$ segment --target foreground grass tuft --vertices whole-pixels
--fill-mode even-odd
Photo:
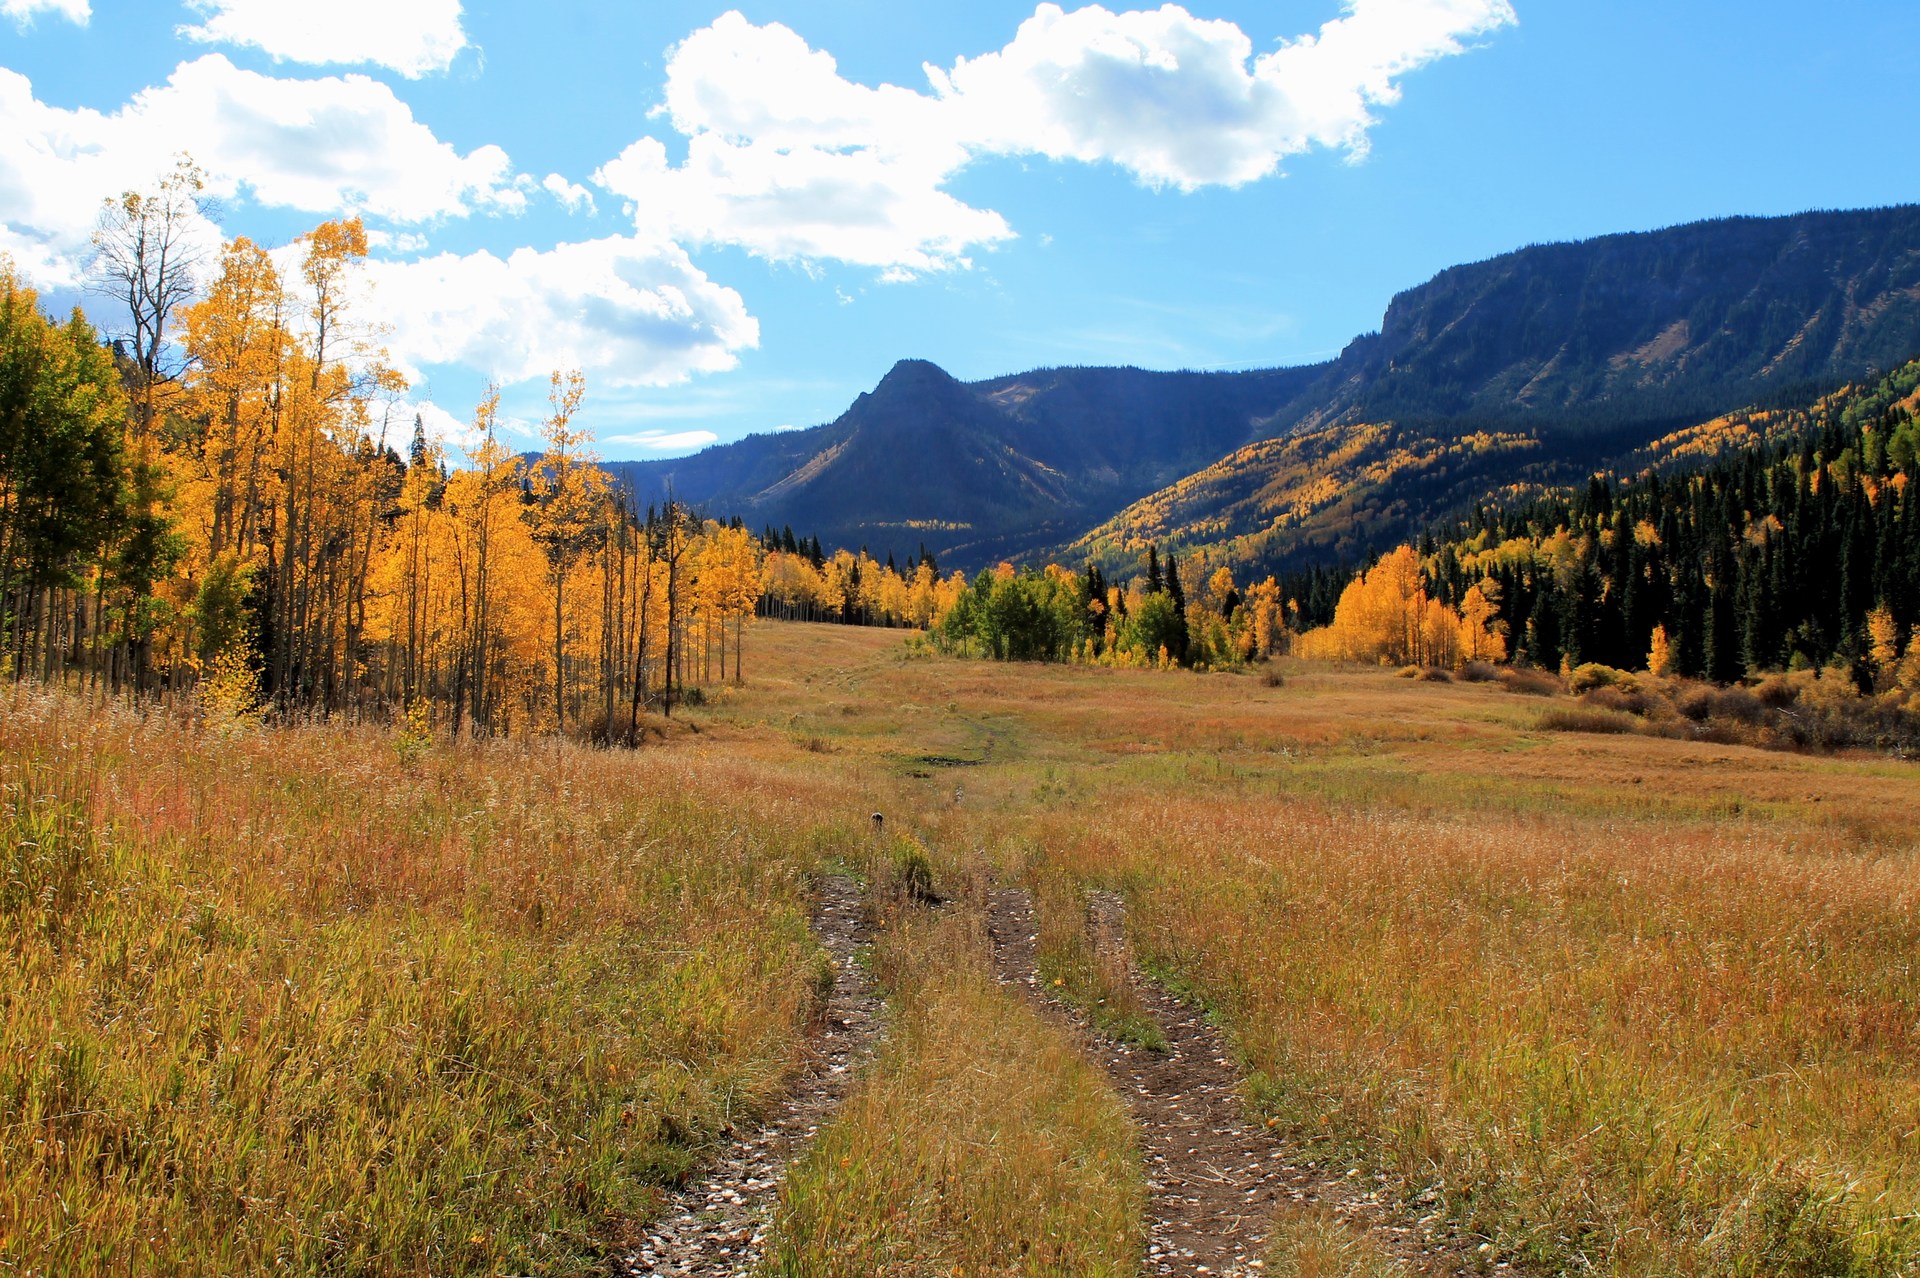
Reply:
[[[1396,1278],[1411,1272],[1379,1248],[1371,1239],[1326,1210],[1305,1208],[1283,1211],[1269,1240],[1266,1273],[1273,1278]]]

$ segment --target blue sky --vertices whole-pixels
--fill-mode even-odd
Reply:
[[[338,0],[321,11],[270,0],[0,0],[0,246],[56,304],[82,298],[110,330],[116,317],[83,293],[86,237],[101,196],[150,182],[181,148],[202,164],[220,198],[219,231],[282,246],[322,219],[359,211],[377,237],[362,314],[391,323],[387,340],[427,418],[455,440],[489,376],[503,382],[508,417],[529,425],[543,413],[548,368],[584,367],[589,424],[608,458],[661,456],[755,431],[828,422],[901,357],[929,358],[968,380],[1058,363],[1223,369],[1321,360],[1376,323],[1390,296],[1443,268],[1521,246],[1717,216],[1904,203],[1920,197],[1908,158],[1917,105],[1900,53],[1920,46],[1920,5],[1854,0],[1815,10],[1789,3],[1574,3],[1569,0],[1221,0],[1150,10],[894,0],[512,4],[480,0]]]

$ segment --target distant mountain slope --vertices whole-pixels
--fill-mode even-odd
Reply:
[[[1415,531],[1441,511],[1454,509],[1527,478],[1532,485],[1549,480],[1558,470],[1537,432],[1485,431],[1446,438],[1415,428],[1370,423],[1318,427],[1243,447],[1213,465],[1139,501],[1048,556],[1074,565],[1091,559],[1115,574],[1131,572],[1151,543],[1167,554],[1204,554],[1210,562],[1272,570],[1313,563],[1353,562]]]
[[[670,462],[616,464],[613,468],[644,504],[662,499],[670,486],[679,499],[760,525],[791,526],[830,545],[867,546],[877,555],[913,553],[923,543],[957,566],[974,566],[1066,539],[1134,499],[1196,469],[1253,436],[1260,421],[1314,374],[1310,368],[1231,376],[1118,369],[1054,369],[963,384],[925,360],[903,360],[832,424],[804,431],[758,436]]]
[[[1359,340],[1338,363],[1359,389],[1351,406],[1373,420],[1559,418],[1564,424],[1700,417],[1809,382],[1834,383],[1896,366],[1920,350],[1920,206],[1891,209],[1716,220],[1662,230],[1535,247],[1448,271],[1392,300],[1378,336]]]
[[[964,385],[925,361],[903,361],[831,425],[722,445],[692,458],[619,466],[644,503],[667,491],[717,513],[818,534],[825,542],[905,555],[924,543],[948,565],[975,568],[1001,557],[1126,554],[1144,540],[1166,540],[1275,564],[1357,552],[1501,483],[1547,483],[1733,409],[1814,395],[1920,354],[1920,206],[1775,218],[1734,218],[1523,250],[1449,270],[1392,299],[1380,332],[1355,339],[1338,359],[1319,366],[1237,373],[1155,373],[1135,369],[1057,368]]]

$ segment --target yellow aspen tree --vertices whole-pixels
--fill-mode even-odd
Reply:
[[[505,517],[501,510],[518,484],[520,462],[497,438],[500,393],[497,385],[489,384],[474,413],[474,432],[479,441],[468,459],[468,466],[451,477],[444,501],[450,517],[452,548],[459,577],[458,605],[461,639],[454,661],[454,729],[457,735],[463,716],[470,716],[474,736],[491,733],[496,689],[490,677],[499,649],[496,609],[496,524]]]
[[[1891,674],[1899,656],[1898,628],[1892,612],[1884,602],[1867,613],[1866,624],[1869,644],[1868,659],[1883,682]]]
[[[234,549],[245,562],[257,555],[263,505],[273,502],[276,479],[266,461],[274,432],[275,391],[278,374],[287,359],[291,337],[282,321],[285,303],[281,278],[266,252],[243,236],[224,246],[220,272],[203,300],[185,309],[185,348],[190,358],[188,382],[198,433],[203,478],[212,491],[206,537],[209,557]]]
[[[923,558],[916,566],[908,592],[907,619],[913,625],[924,630],[930,626],[938,609],[938,579],[932,563]]]
[[[553,708],[556,731],[566,731],[566,586],[575,562],[599,528],[599,505],[606,499],[607,479],[590,447],[592,432],[571,425],[585,395],[585,376],[577,369],[565,374],[556,370],[550,376],[550,414],[541,431],[548,448],[534,467],[532,481],[533,502],[526,512],[535,540],[546,555],[552,607],[552,644]]]
[[[671,716],[676,678],[684,687],[684,636],[680,634],[682,619],[680,612],[684,596],[681,586],[683,562],[694,549],[697,535],[697,523],[686,507],[669,496],[655,526],[655,556],[663,573],[665,610],[663,620],[664,650],[662,704],[663,712]]]
[[[1652,631],[1647,663],[1649,673],[1656,677],[1663,677],[1671,673],[1672,659],[1670,642],[1664,624],[1657,624]]]
[[[1502,662],[1506,656],[1505,635],[1498,629],[1503,623],[1496,622],[1500,592],[1499,583],[1490,577],[1468,587],[1462,598],[1460,610],[1459,641],[1460,657],[1469,661]]]
[[[744,633],[757,605],[762,548],[758,540],[745,527],[734,527],[722,530],[716,557],[724,566],[725,588],[721,596],[723,618],[730,618],[735,626],[733,680],[738,684],[742,677]]]
[[[1275,651],[1282,618],[1279,604],[1280,590],[1277,580],[1272,575],[1254,587],[1250,593],[1250,608],[1252,616],[1253,656],[1257,659],[1263,659],[1272,655]]]

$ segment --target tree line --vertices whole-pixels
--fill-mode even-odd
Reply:
[[[1148,548],[1142,572],[1126,583],[1109,582],[1095,562],[1079,573],[1055,564],[1021,570],[1008,563],[981,572],[960,592],[929,634],[936,647],[951,653],[1001,660],[1059,661],[1113,666],[1222,668],[1262,659],[1284,648],[1300,613],[1297,599],[1287,599],[1280,581],[1272,576],[1241,592],[1227,566],[1214,569],[1191,598],[1182,581],[1176,556],[1161,560],[1157,545]]]
[[[1763,670],[1844,666],[1863,688],[1910,644],[1920,613],[1920,427],[1914,415],[1920,360],[1865,386],[1847,390],[1799,412],[1774,414],[1764,437],[1716,459],[1650,468],[1638,475],[1598,474],[1584,487],[1505,508],[1484,507],[1420,547],[1434,594],[1457,606],[1477,583],[1491,582],[1517,658],[1548,670],[1592,662],[1623,669],[1646,669],[1657,652],[1659,671],[1728,683]]]
[[[581,731],[632,738],[646,709],[669,713],[693,686],[740,675],[747,621],[762,609],[767,554],[741,523],[706,519],[674,500],[642,512],[607,478],[578,419],[586,388],[580,373],[554,373],[541,454],[521,457],[501,441],[497,389],[474,409],[472,453],[456,468],[416,415],[402,455],[404,379],[387,364],[374,319],[355,310],[367,234],[357,218],[321,224],[279,258],[242,236],[203,256],[193,248],[200,178],[185,161],[152,192],[108,200],[96,236],[95,281],[122,313],[123,331],[107,345],[77,311],[63,324],[43,315],[36,293],[0,258],[0,659],[14,679],[34,677],[105,695],[174,696],[191,690],[238,713],[322,714],[411,713],[452,732]]]

